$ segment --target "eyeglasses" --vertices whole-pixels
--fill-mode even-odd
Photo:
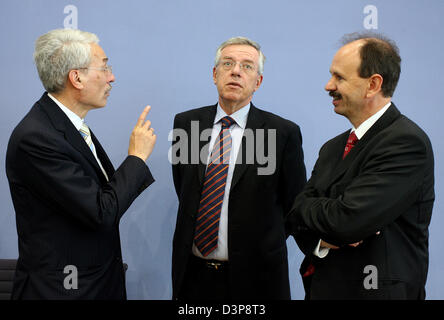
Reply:
[[[84,69],[91,70],[96,70],[103,71],[109,74],[112,74],[112,67],[111,65],[107,65],[104,67],[89,67],[77,68],[80,70]]]
[[[244,62],[245,63],[240,62],[239,65],[240,69],[245,72],[250,73],[254,72],[255,71],[255,67],[252,63]],[[230,60],[224,60],[221,62],[221,66],[222,66],[224,70],[231,70],[235,67],[238,62],[237,62]]]

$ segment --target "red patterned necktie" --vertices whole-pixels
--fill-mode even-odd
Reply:
[[[217,248],[218,242],[218,236],[220,215],[225,191],[226,180],[227,178],[232,141],[229,128],[235,122],[231,117],[227,116],[221,119],[222,128],[215,142],[206,171],[197,217],[195,231],[194,242],[201,253],[205,257]]]
[[[343,157],[342,156],[343,160],[355,145],[358,140],[358,139],[354,131],[353,130],[350,134],[348,139],[344,150]]]

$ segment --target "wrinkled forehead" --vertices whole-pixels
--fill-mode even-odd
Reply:
[[[249,45],[244,45],[232,44],[234,45],[229,45],[222,49],[221,54],[221,58],[224,59],[231,59],[243,61],[250,61],[257,62],[259,57],[259,53],[258,53],[257,49]]]

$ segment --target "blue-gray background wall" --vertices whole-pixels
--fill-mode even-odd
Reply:
[[[309,1],[287,0],[264,1],[260,0],[139,0],[117,1],[93,0],[66,1],[56,0],[0,0],[0,95],[1,99],[0,138],[0,258],[16,258],[18,254],[15,218],[4,167],[7,143],[12,130],[43,92],[32,58],[35,40],[40,35],[54,28],[72,27],[96,33],[101,40],[101,45],[109,57],[116,79],[106,108],[89,112],[86,119],[117,168],[127,153],[129,135],[144,106],[149,104],[153,107],[149,115],[158,136],[156,148],[148,162],[156,180],[133,204],[121,220],[120,230],[124,260],[130,265],[127,274],[127,290],[129,299],[169,299],[171,295],[171,246],[178,202],[174,191],[168,154],[170,144],[168,137],[175,114],[188,109],[217,102],[217,92],[212,80],[212,69],[215,51],[220,43],[233,36],[246,36],[260,43],[267,58],[263,84],[252,100],[256,105],[298,123],[302,130],[307,171],[309,177],[319,149],[324,142],[351,127],[346,119],[334,113],[330,98],[323,89],[329,77],[329,66],[343,34],[372,28],[394,39],[399,46],[402,59],[402,74],[393,99],[401,111],[420,125],[429,135],[435,151],[436,200],[430,230],[430,263],[427,291],[429,299],[444,299],[444,255],[442,251],[444,219],[442,215],[443,201],[440,196],[444,187],[442,182],[444,145],[442,135],[444,90],[442,85],[444,41],[444,1],[440,0],[313,0]],[[298,271],[302,256],[292,238],[288,242],[292,298],[303,299],[303,291]]]

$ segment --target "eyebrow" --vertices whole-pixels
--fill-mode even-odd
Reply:
[[[246,62],[254,64],[254,61],[249,59],[243,59],[245,60],[241,60],[241,62]],[[230,60],[234,60],[232,61],[236,60],[234,59],[233,58],[229,56],[224,56],[226,57],[222,57],[222,60],[226,59]]]
[[[344,79],[345,79],[344,75],[337,71],[334,71],[330,70],[330,74],[333,76],[338,76]]]

